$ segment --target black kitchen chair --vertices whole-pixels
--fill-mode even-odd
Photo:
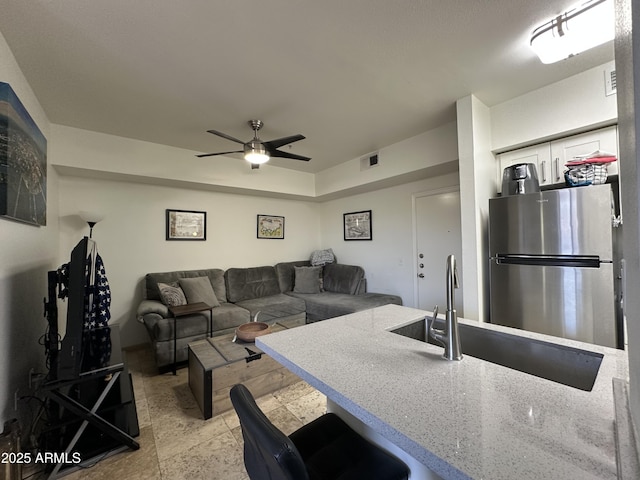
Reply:
[[[244,462],[250,480],[407,480],[410,471],[404,463],[367,441],[350,428],[335,414],[327,413],[288,436],[275,427],[258,407],[250,391],[243,384],[236,384],[230,391],[231,401],[240,420],[244,441]]]

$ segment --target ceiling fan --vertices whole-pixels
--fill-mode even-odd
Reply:
[[[214,130],[208,130],[208,132],[221,137],[243,145],[243,150],[229,151],[197,155],[197,157],[204,157],[237,153],[244,153],[244,157],[251,165],[251,169],[258,169],[259,165],[266,162],[272,157],[278,157],[304,161],[310,161],[309,157],[294,154],[278,150],[278,148],[306,138],[299,134],[280,138],[269,141],[263,141],[258,138],[258,132],[264,124],[261,120],[251,120],[247,122],[254,132],[254,137],[250,141],[245,142],[224,133]]]

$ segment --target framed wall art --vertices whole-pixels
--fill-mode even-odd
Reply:
[[[47,188],[47,143],[46,139],[9,84],[0,82],[0,216],[38,226],[46,226]]]
[[[372,240],[372,211],[370,210],[356,212],[346,213],[343,214],[344,226],[344,241],[353,240]]]
[[[284,239],[285,216],[264,215],[258,214],[257,217],[257,238],[262,239]]]
[[[191,211],[166,209],[166,240],[206,240],[206,212],[200,211]]]

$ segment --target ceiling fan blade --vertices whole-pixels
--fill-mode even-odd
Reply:
[[[312,159],[311,158],[287,152],[285,152],[278,150],[273,150],[269,152],[269,153],[271,157],[277,157],[291,159],[304,161],[308,161]]]
[[[244,145],[246,142],[240,140],[225,133],[214,130],[207,130],[207,132],[219,136],[237,143],[239,143]]]
[[[295,142],[305,139],[306,137],[302,135],[298,134],[292,136],[284,137],[264,142],[263,143],[268,149],[272,149],[274,150],[282,146]]]
[[[245,153],[242,151],[229,151],[227,152],[217,152],[215,153],[201,154],[195,156],[199,158],[213,156],[230,154],[235,153]]]

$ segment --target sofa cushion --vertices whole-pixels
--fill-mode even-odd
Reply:
[[[203,312],[197,314],[182,316],[175,321],[178,339],[200,335],[206,336],[209,328],[209,312]],[[148,325],[149,332],[152,339],[157,342],[168,341],[173,339],[174,321],[173,317],[157,319],[152,325]]]
[[[216,297],[210,281],[208,277],[196,277],[192,278],[183,278],[178,281],[184,293],[189,304],[203,302],[212,307],[219,307],[220,304]]]
[[[226,283],[228,299],[231,303],[236,303],[247,300],[274,295],[281,293],[274,266],[263,266],[261,267],[239,268],[231,268],[226,271],[224,275]]]
[[[250,311],[230,303],[224,303],[212,310],[213,316],[213,328],[214,332],[233,328],[250,321]],[[209,323],[209,310],[191,315],[181,316],[176,321],[177,339],[186,338],[200,335],[204,337],[208,335]],[[148,314],[143,317],[143,321],[153,342],[158,342],[171,341],[173,337],[174,320],[172,316],[164,318],[156,314]]]
[[[295,267],[298,266],[310,266],[310,263],[307,259],[302,261],[284,262],[276,264],[275,267],[277,277],[281,292],[283,293],[292,291],[294,287]]]
[[[223,303],[221,306],[212,310],[213,314],[213,328],[214,332],[236,327],[242,324],[249,322],[251,319],[249,311],[234,304],[228,303]]]
[[[161,299],[158,287],[158,283],[170,283],[179,281],[181,278],[208,277],[214,290],[215,295],[219,302],[228,302],[224,278],[224,270],[220,269],[205,269],[203,270],[196,270],[150,273],[145,276],[145,299],[162,301]]]
[[[293,291],[297,293],[305,293],[310,294],[322,292],[321,284],[322,285],[322,266],[304,267],[295,266],[294,269],[295,274]]]
[[[267,322],[294,315],[304,314],[305,310],[305,302],[301,299],[291,296],[279,293],[280,294],[240,301],[236,305],[251,311],[251,317],[254,317],[259,311],[258,321]]]
[[[158,287],[160,294],[162,303],[168,306],[178,306],[187,304],[187,300],[183,291],[178,282],[173,282],[170,284],[159,282]]]
[[[325,291],[354,295],[359,292],[360,284],[364,277],[364,271],[361,267],[341,264],[328,264],[323,267],[323,287]]]
[[[388,304],[395,304],[402,305],[402,301],[401,297],[389,294],[371,293],[367,293],[356,295],[329,292],[325,292],[318,294],[299,294],[291,292],[286,295],[288,295],[304,300],[306,304],[307,321],[312,322],[326,319],[348,314]]]

